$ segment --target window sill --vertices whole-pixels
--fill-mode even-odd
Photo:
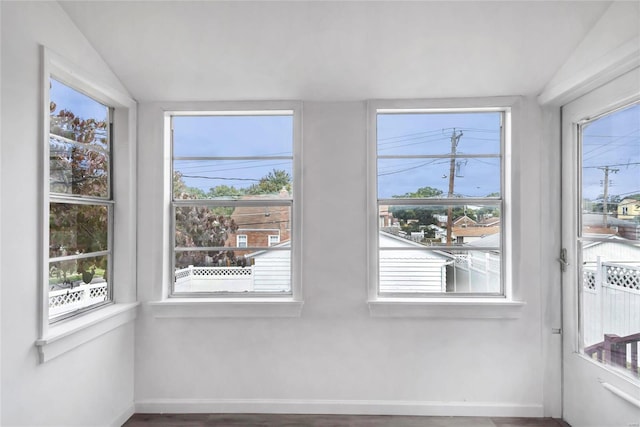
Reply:
[[[381,298],[368,302],[371,317],[411,317],[457,319],[514,319],[519,318],[526,303],[521,301],[512,301],[501,299],[489,299],[485,298],[479,299],[446,298],[434,299],[400,298]]]
[[[161,301],[150,302],[149,304],[156,318],[247,318],[270,317],[300,317],[302,308],[304,302],[291,299],[261,298],[222,298],[218,299],[204,298],[174,298]]]
[[[40,363],[44,363],[75,348],[127,323],[133,321],[136,317],[137,313],[136,309],[139,303],[113,304],[57,324],[50,326],[46,336],[37,340],[34,344],[38,347]]]

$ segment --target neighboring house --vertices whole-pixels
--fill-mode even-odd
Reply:
[[[385,205],[381,205],[380,207],[379,205],[379,227],[381,228],[388,227],[392,227],[394,224],[394,219],[393,215],[389,210],[389,206]]]
[[[626,243],[626,239],[616,236],[611,236],[611,240],[607,241],[593,242],[588,244],[583,247],[582,256],[582,263],[587,264],[596,263],[599,256],[602,262],[625,263],[631,262],[637,264],[640,259],[640,245],[634,245]]]
[[[585,213],[582,215],[583,233],[587,234],[617,235],[626,239],[635,240],[640,240],[640,222],[638,222],[607,216],[605,225],[604,215],[597,213]]]
[[[500,217],[487,217],[483,218],[477,222],[477,226],[486,227],[500,226],[501,219]]]
[[[234,210],[230,217],[236,224],[238,228],[234,233],[229,233],[225,246],[234,247],[254,247],[268,247],[276,245],[289,241],[291,232],[290,209],[288,206],[272,206],[266,207],[262,206],[258,207],[252,206],[237,206]],[[245,196],[242,200],[251,200],[260,199],[262,196]],[[280,194],[282,198],[289,196],[285,189]],[[244,255],[244,251],[236,251],[236,256]]]
[[[452,229],[452,238],[456,244],[465,244],[470,243],[483,238],[490,235],[495,234],[500,232],[500,226],[487,226],[489,227],[471,226],[467,227],[463,226],[454,226]]]
[[[456,218],[453,222],[453,228],[458,227],[467,227],[476,226],[477,222],[466,215]]]
[[[618,219],[627,220],[631,220],[640,221],[640,198],[624,198],[618,205],[617,211],[617,215]]]

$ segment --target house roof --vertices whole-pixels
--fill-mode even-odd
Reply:
[[[497,226],[492,226],[488,227],[452,227],[452,234],[458,237],[481,237],[494,234],[499,233],[501,227]]]
[[[454,226],[458,224],[473,224],[473,225],[477,224],[477,222],[471,218],[466,215],[463,215],[463,216],[456,218],[453,222]]]
[[[500,224],[501,220],[501,217],[490,217],[488,218],[484,218],[477,222],[478,225],[486,226],[490,226]]]

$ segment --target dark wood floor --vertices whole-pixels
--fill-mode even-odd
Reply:
[[[325,415],[238,414],[134,414],[122,427],[571,427],[566,423],[560,420],[548,418],[449,417],[385,416]]]

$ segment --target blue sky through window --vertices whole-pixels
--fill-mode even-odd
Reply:
[[[274,170],[283,170],[293,177],[292,164],[293,142],[293,115],[217,115],[213,116],[173,116],[173,141],[174,171],[179,172],[185,184],[190,187],[195,187],[205,191],[223,185],[239,189],[249,187]],[[217,159],[181,159],[181,157],[212,157]],[[252,159],[246,157],[261,157],[261,159]]]
[[[416,156],[451,155],[451,136],[462,133],[456,146],[454,189],[454,197],[483,197],[500,192],[501,178],[500,156],[501,152],[501,113],[494,112],[470,113],[379,114],[377,120],[377,148],[378,156]],[[442,196],[446,197],[448,193],[451,158],[379,158],[378,163],[378,198],[389,198],[413,192],[422,187],[431,187],[442,191]],[[466,157],[480,154],[489,155],[493,157]]]
[[[636,104],[595,120],[583,127],[582,153],[582,197],[594,201],[603,201],[605,168],[609,168],[609,199],[618,196],[623,199],[628,196],[640,193],[640,104]]]

